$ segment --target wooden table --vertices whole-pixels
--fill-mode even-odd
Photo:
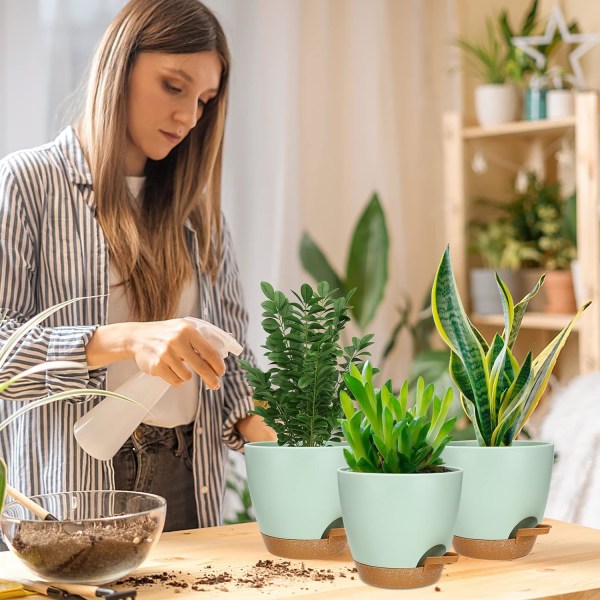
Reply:
[[[354,566],[348,551],[336,560],[324,561],[305,561],[304,567],[312,576],[274,577],[261,588],[253,588],[248,580],[260,570],[255,565],[262,560],[271,560],[278,566],[285,560],[271,555],[265,550],[255,523],[164,534],[148,561],[135,572],[136,576],[166,573],[171,583],[138,587],[138,599],[154,600],[178,597],[263,599],[290,598],[348,599],[409,598],[437,598],[441,600],[473,600],[486,599],[509,600],[523,599],[600,600],[600,530],[549,520],[545,520],[554,526],[549,535],[539,537],[531,555],[514,561],[484,561],[461,557],[457,563],[446,567],[437,585],[413,590],[387,590],[366,586],[352,570]],[[9,578],[10,574],[26,577],[26,572],[10,553],[0,553],[0,578]],[[226,573],[232,580],[220,584],[194,583],[201,579]],[[290,561],[288,568],[301,569],[301,561]],[[172,587],[174,581],[189,583],[187,588]],[[191,584],[205,591],[194,591]],[[28,596],[32,600],[42,596]]]

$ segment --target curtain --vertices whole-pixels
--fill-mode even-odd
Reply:
[[[390,274],[386,298],[371,329],[379,340],[372,355],[379,358],[401,296],[407,293],[418,306],[430,285],[445,243],[443,232],[441,113],[446,108],[456,108],[460,102],[456,50],[451,44],[456,32],[454,0],[250,0],[208,0],[208,4],[219,14],[228,35],[233,54],[232,94],[226,143],[225,204],[236,235],[242,273],[251,312],[251,339],[256,349],[263,337],[260,327],[260,280],[267,279],[287,291],[308,278],[298,264],[298,244],[302,231],[307,230],[323,249],[339,273],[344,271],[351,231],[373,190],[379,193],[386,212],[391,241]],[[410,352],[407,338],[389,364],[396,377],[407,372]]]
[[[82,91],[80,83],[97,42],[113,16],[123,4],[124,0],[11,0],[0,0],[0,101],[0,157],[16,150],[35,146],[50,141],[74,114]]]
[[[450,30],[454,21],[453,3],[445,0],[373,0],[367,3],[360,0],[305,0],[302,18],[301,125],[301,206],[304,225],[334,259],[338,269],[344,269],[351,230],[372,191],[378,191],[386,213],[391,245],[389,282],[384,303],[370,329],[379,341],[373,353],[375,361],[397,315],[396,308],[403,294],[408,294],[418,306],[431,283],[437,259],[444,248],[442,198],[441,114],[450,90],[459,88],[449,79],[448,70]],[[390,374],[397,380],[407,370],[409,350],[406,338],[390,364]]]

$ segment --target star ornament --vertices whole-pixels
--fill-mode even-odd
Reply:
[[[578,90],[586,89],[585,81],[580,63],[581,57],[600,42],[600,33],[593,33],[587,34],[570,32],[568,28],[563,14],[559,6],[554,6],[543,35],[524,37],[515,37],[511,38],[512,43],[536,61],[536,66],[540,69],[544,68],[546,61],[545,55],[534,47],[550,44],[554,38],[557,28],[563,41],[570,44],[579,44],[569,55],[569,59]]]

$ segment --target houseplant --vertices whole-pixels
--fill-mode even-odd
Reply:
[[[495,277],[495,272],[499,273],[513,294],[518,294],[521,290],[519,271],[527,261],[537,259],[537,253],[532,244],[518,240],[514,224],[506,216],[487,222],[475,221],[471,223],[472,241],[469,250],[480,258],[483,266],[470,269],[469,275],[470,279],[471,303],[473,311],[478,314],[497,314],[501,312],[502,308],[497,292]]]
[[[543,64],[537,64],[536,60],[515,43],[515,38],[527,38],[540,33],[538,11],[539,4],[538,0],[533,0],[526,11],[521,24],[520,30],[513,29],[510,24],[507,11],[502,9],[499,19],[499,25],[501,33],[508,51],[506,57],[506,72],[509,79],[523,90],[524,101],[523,117],[527,120],[542,119],[548,117],[548,99],[552,69],[549,64],[550,59],[556,52],[562,43],[562,34],[557,27],[549,44],[535,44],[536,50],[543,56]],[[577,21],[571,21],[567,26],[569,32],[573,33],[578,31]]]
[[[538,266],[547,271],[545,296],[546,304],[544,308],[545,312],[568,313],[575,311],[575,302],[572,277],[570,269],[571,261],[576,258],[576,239],[574,211],[575,199],[564,199],[561,194],[559,183],[539,179],[535,173],[529,173],[526,189],[515,197],[508,205],[509,217],[516,230],[517,239],[525,243],[533,244],[537,257],[529,263],[533,266]]]
[[[378,194],[374,192],[358,220],[353,230],[349,247],[345,274],[338,274],[332,266],[321,249],[308,233],[304,233],[300,244],[299,253],[302,266],[317,282],[326,281],[337,296],[346,295],[351,289],[356,289],[350,311],[354,321],[362,332],[372,320],[383,298],[388,276],[389,237],[385,216]]]
[[[549,88],[546,93],[547,115],[547,119],[558,119],[570,117],[574,114],[575,106],[575,97],[572,89],[575,83],[573,76],[565,70],[558,67],[551,67],[548,71]]]
[[[481,126],[492,126],[515,120],[517,115],[518,107],[518,100],[515,88],[508,80],[506,65],[507,54],[492,20],[488,19],[486,23],[487,33],[487,42],[477,43],[470,42],[462,38],[457,41],[459,46],[465,53],[475,75],[482,83],[475,88],[475,107],[477,119]]]
[[[530,298],[536,294],[544,281],[543,276],[529,293],[515,305],[506,284],[497,276],[497,282],[504,312],[504,329],[502,334],[496,333],[490,345],[468,318],[458,294],[447,247],[440,263],[432,290],[432,307],[437,330],[451,351],[450,372],[460,392],[463,408],[473,424],[476,440],[449,444],[443,455],[445,462],[464,469],[463,491],[453,546],[461,553],[478,558],[515,558],[527,554],[533,546],[536,535],[549,531],[547,526],[540,526],[548,495],[553,459],[553,446],[547,442],[514,441],[540,400],[559,354],[574,324],[589,303],[583,306],[569,323],[534,360],[530,351],[520,365],[512,351]]]
[[[351,290],[347,295],[336,298],[326,282],[321,282],[314,291],[307,283],[290,299],[263,281],[261,287],[265,296],[262,326],[267,334],[265,356],[271,363],[266,371],[242,361],[248,383],[253,388],[255,399],[263,402],[253,410],[277,433],[277,442],[261,442],[245,444],[245,454],[249,488],[259,527],[268,550],[274,554],[291,558],[325,557],[339,554],[345,547],[344,531],[339,531],[341,513],[335,471],[345,463],[337,432],[342,409],[337,400],[339,392],[345,385],[342,377],[351,363],[363,361],[372,337],[354,338],[349,346],[343,347],[339,337],[349,320]]]
[[[533,0],[524,15],[519,29],[513,28],[510,23],[507,10],[503,9],[500,13],[498,20],[500,31],[507,51],[505,63],[506,72],[508,79],[520,87],[525,88],[527,84],[526,78],[535,68],[535,61],[520,48],[513,43],[513,37],[527,37],[533,35],[538,25],[538,0]]]
[[[377,193],[373,193],[358,220],[351,235],[345,274],[338,274],[322,250],[307,232],[303,235],[300,246],[300,259],[305,270],[317,281],[327,281],[332,289],[338,288],[338,295],[354,287],[365,292],[361,295],[355,294],[352,298],[351,315],[362,331],[375,316],[383,298],[387,279],[389,256],[389,237],[385,214]],[[449,350],[432,347],[431,338],[435,328],[431,314],[429,286],[421,307],[413,318],[413,305],[409,294],[403,294],[398,307],[398,321],[389,328],[390,333],[381,355],[380,366],[384,364],[393,351],[399,338],[405,329],[410,333],[412,345],[412,357],[409,379],[412,385],[420,374],[437,388],[445,389],[452,384],[447,371]]]
[[[452,389],[448,388],[442,400],[436,396],[432,385],[425,387],[423,379],[419,379],[416,390],[416,401],[411,408],[408,402],[408,381],[404,382],[398,397],[393,395],[390,380],[380,389],[374,388],[372,367],[368,361],[361,371],[353,364],[345,378],[348,389],[340,394],[345,418],[341,421],[343,433],[350,447],[343,450],[348,466],[337,471],[343,518],[350,547],[360,578],[367,583],[383,587],[419,587],[439,580],[444,564],[456,561],[457,555],[445,552],[450,546],[461,493],[462,470],[442,466],[441,453],[451,438],[449,434],[456,419],[447,419],[452,399]],[[401,513],[392,519],[389,511],[378,506],[384,499],[386,506],[401,508]]]
[[[80,368],[80,364],[68,361],[52,361],[40,363],[14,375],[7,379],[2,380],[3,368],[11,353],[18,345],[21,339],[30,331],[48,317],[62,308],[80,300],[82,298],[76,298],[53,306],[33,317],[15,330],[6,340],[0,349],[0,394],[19,381],[37,373],[50,370],[76,368]],[[0,430],[4,429],[22,415],[41,406],[57,401],[84,396],[110,396],[118,398],[124,401],[135,402],[123,396],[110,391],[91,389],[74,389],[45,397],[25,404],[0,423]],[[0,512],[1,514],[6,492],[6,464],[0,455]],[[4,319],[0,318],[0,330]]]

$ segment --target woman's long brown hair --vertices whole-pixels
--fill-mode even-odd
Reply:
[[[224,33],[214,15],[197,0],[130,0],[110,24],[94,56],[83,115],[77,129],[92,172],[97,217],[109,246],[111,260],[126,287],[134,318],[145,321],[174,317],[185,283],[193,276],[193,264],[185,237],[185,222],[189,218],[199,239],[201,268],[214,278],[219,268],[221,251],[220,196],[223,133],[227,100],[230,57]],[[222,61],[222,72],[218,96],[206,106],[201,119],[184,140],[162,161],[148,160],[141,215],[135,216],[125,176],[125,163],[127,120],[127,93],[131,71],[138,52],[155,51],[175,54],[215,51]]]

